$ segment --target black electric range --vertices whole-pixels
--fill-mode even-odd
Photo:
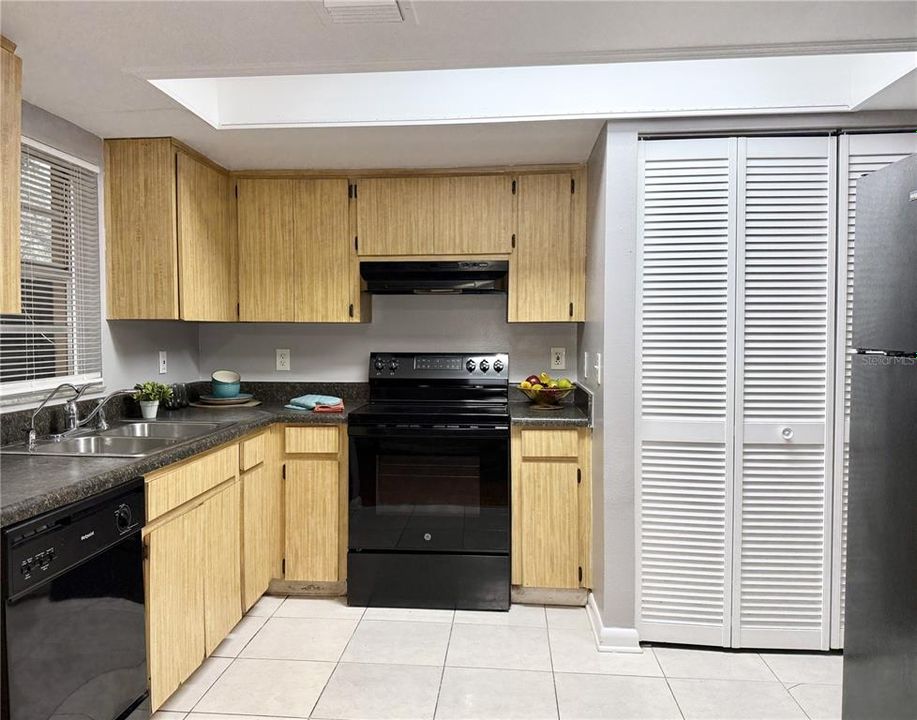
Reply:
[[[349,517],[348,600],[352,605],[372,606],[508,610],[510,599],[510,490],[508,385],[509,359],[505,353],[371,353],[369,366],[370,402],[349,415]]]

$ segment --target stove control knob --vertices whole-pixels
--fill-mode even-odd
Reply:
[[[466,366],[466,369],[469,373],[474,371],[476,367],[476,363],[473,359],[469,359],[466,363],[465,368]]]
[[[493,367],[494,371],[498,373],[502,372],[505,366],[502,360],[498,359],[494,361]]]
[[[374,363],[374,367],[377,372],[381,372],[384,368],[384,362],[380,359],[377,358]]]
[[[393,372],[394,371],[398,370],[399,366],[398,360],[394,359],[393,358],[390,362],[390,368]]]
[[[479,366],[481,371],[486,373],[490,367],[489,363],[486,359],[482,359],[480,362]]]
[[[132,523],[132,513],[130,507],[124,504],[122,504],[115,513],[116,526],[119,531],[123,533],[129,529]]]

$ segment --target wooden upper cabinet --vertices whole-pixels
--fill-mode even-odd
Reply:
[[[509,254],[512,250],[514,198],[512,177],[505,175],[440,177],[434,179],[434,228],[431,240],[435,254]]]
[[[234,289],[235,257],[231,232],[228,175],[217,167],[190,153],[170,138],[105,140],[106,251],[108,275],[108,318],[113,319],[151,319],[234,320],[236,299]]]
[[[0,314],[20,314],[21,307],[20,212],[21,117],[21,59],[14,54],[16,45],[4,38],[0,38],[0,117]]]
[[[237,182],[238,194],[239,291],[240,321],[273,321],[292,322],[296,320],[295,283],[305,279],[305,268],[296,268],[293,246],[293,192],[295,181],[288,179],[241,179]]]
[[[186,320],[221,321],[233,321],[237,319],[238,290],[237,285],[237,250],[231,222],[230,180],[226,174],[180,150],[177,154],[177,190],[179,285],[181,317]]]
[[[355,260],[350,237],[348,183],[346,179],[296,180],[293,190],[293,236],[295,261],[290,270],[296,277],[297,302],[295,318],[299,322],[346,322],[354,317]]]
[[[577,321],[583,319],[584,273],[584,242],[580,202],[574,202],[574,175],[569,173],[519,175],[518,180],[517,232],[516,247],[510,262],[508,316],[510,322],[527,322]],[[580,187],[577,191],[583,194],[586,188]]]
[[[357,236],[359,240],[359,254],[368,256],[429,255],[434,236],[434,179],[427,177],[399,177],[395,178],[367,178],[358,181],[357,218]]]

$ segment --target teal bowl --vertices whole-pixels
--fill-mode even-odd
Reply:
[[[240,392],[240,384],[241,376],[237,372],[225,370],[218,370],[212,373],[211,380],[211,392],[214,397],[221,398],[230,398],[238,396]]]

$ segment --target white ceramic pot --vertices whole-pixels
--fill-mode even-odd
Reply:
[[[155,419],[157,416],[159,404],[159,400],[152,401],[140,401],[141,412],[144,419]]]

